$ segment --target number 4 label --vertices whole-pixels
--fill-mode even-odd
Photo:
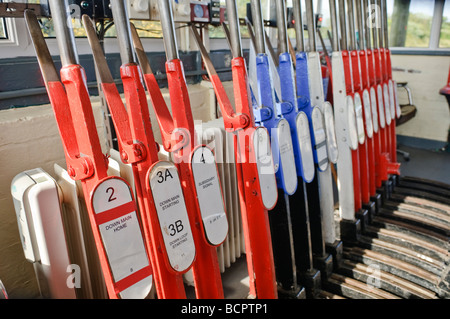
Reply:
[[[215,159],[213,153],[208,147],[200,146],[193,151],[191,164],[197,195],[205,236],[209,244],[216,246],[221,244],[226,238],[228,231],[228,223],[225,211],[219,177],[218,177]]]

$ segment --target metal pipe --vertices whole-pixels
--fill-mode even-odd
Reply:
[[[379,46],[380,49],[383,48],[383,29],[382,31],[383,26],[383,22],[382,11],[383,11],[382,6],[382,2],[381,0],[377,0],[377,3],[379,10],[377,10],[377,17],[375,18],[379,19],[379,28],[377,24],[377,26]]]
[[[171,0],[158,0],[158,5],[160,14],[160,18],[163,35],[166,54],[167,60],[173,60],[179,58],[178,54],[178,50],[175,35],[175,26],[173,20],[173,14],[172,9]]]
[[[231,51],[234,58],[242,57],[241,37],[240,33],[239,20],[237,12],[237,5],[235,0],[226,0],[226,8],[228,17],[228,21],[230,32],[230,41]]]
[[[389,48],[388,29],[388,25],[387,8],[387,4],[386,0],[381,0],[383,4],[382,9],[383,21],[383,25],[382,25],[384,32],[384,44],[385,48]]]
[[[345,0],[339,0],[339,14],[340,20],[341,40],[341,46],[342,50],[348,50],[348,46],[347,29],[347,25],[346,27],[347,20],[345,12]]]
[[[372,48],[371,39],[371,33],[369,29],[369,26],[366,19],[365,13],[369,12],[368,11],[368,4],[367,0],[361,0],[363,5],[363,10],[361,18],[363,25],[366,41],[366,47],[367,49],[371,49]]]
[[[265,48],[264,25],[264,21],[263,23],[261,4],[259,0],[251,0],[251,9],[253,21],[253,25],[255,36],[255,44],[256,48],[255,49],[257,54],[264,53],[265,53]]]
[[[338,51],[339,51],[339,36],[337,19],[336,4],[336,0],[329,0],[330,15],[332,32],[332,48],[333,52]]]
[[[68,0],[49,0],[49,2],[52,14],[52,19],[54,24],[54,28],[59,49],[61,58],[62,66],[66,66],[70,65],[79,64],[78,56],[76,48],[72,25],[70,17],[68,11]]]
[[[306,0],[305,3],[306,14],[307,24],[308,34],[309,48],[309,52],[313,52],[316,51],[316,38],[315,23],[313,5],[313,0]]]
[[[377,49],[379,48],[378,39],[378,34],[377,29],[378,21],[377,23],[378,17],[376,9],[375,11],[375,17],[371,17],[372,19],[372,23],[371,27],[372,31],[372,39],[373,49]],[[366,0],[370,3],[371,0]],[[372,6],[374,5],[372,4],[371,4]],[[375,4],[376,6],[376,1]]]
[[[354,0],[355,10],[356,21],[358,28],[358,33],[359,39],[358,37],[359,49],[364,51],[365,47],[365,31],[363,25],[362,11],[361,13],[362,8],[360,0]]]
[[[119,42],[119,47],[121,60],[123,64],[131,63],[135,62],[134,54],[132,48],[131,41],[131,33],[129,25],[129,21],[127,15],[127,10],[125,5],[124,0],[117,0],[111,2],[111,9],[117,34],[117,38]]]
[[[301,9],[301,0],[294,0],[293,3],[293,11],[295,23],[294,25],[295,29],[296,37],[296,42],[297,52],[304,52],[304,47],[303,26],[303,21]]]
[[[288,48],[287,27],[287,16],[286,11],[285,0],[276,0],[276,13],[277,19],[278,37],[280,53],[288,52]]]
[[[356,42],[355,27],[355,23],[353,11],[353,7],[352,0],[347,0],[347,5],[348,23],[349,37],[350,41],[349,46],[349,50],[356,50]]]

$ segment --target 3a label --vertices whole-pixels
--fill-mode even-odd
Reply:
[[[208,147],[200,146],[194,150],[192,155],[191,164],[197,195],[205,236],[209,244],[216,246],[221,244],[225,239],[228,233],[228,223],[225,211],[219,177],[218,176],[214,155]]]
[[[189,220],[185,202],[177,169],[174,164],[164,161],[160,161],[153,165],[149,173],[149,182],[156,209],[166,251],[170,266],[177,272],[183,272],[188,270],[194,261],[195,255],[195,246]]]

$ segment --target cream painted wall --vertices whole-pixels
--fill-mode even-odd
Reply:
[[[446,56],[430,56],[408,55],[392,55],[392,67],[407,70],[405,71],[393,71],[393,78],[398,82],[408,82],[408,85],[412,92],[413,100],[414,104],[417,108],[417,114],[413,119],[402,125],[397,128],[397,134],[413,137],[422,138],[446,142],[450,121],[449,107],[445,97],[439,94],[439,90],[447,84],[450,61],[450,57]],[[406,94],[403,89],[399,89],[400,103],[406,103],[407,99]],[[415,72],[406,72],[410,70]]]

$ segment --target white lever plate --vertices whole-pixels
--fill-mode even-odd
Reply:
[[[396,114],[397,118],[400,118],[401,114],[401,110],[398,97],[398,90],[396,81],[393,81],[394,93],[395,91]]]
[[[318,107],[314,107],[312,111],[312,121],[314,136],[316,153],[317,157],[317,162],[319,171],[325,171],[328,167],[328,157],[327,150],[326,133],[325,131],[323,115],[321,111]]]
[[[378,133],[379,129],[378,120],[377,101],[376,96],[376,92],[374,88],[372,86],[370,89],[370,95],[371,107],[372,115],[373,131],[374,133]]]
[[[298,113],[296,120],[297,134],[300,147],[300,153],[304,178],[305,182],[310,182],[314,179],[315,173],[315,169],[311,138],[310,133],[309,123],[307,115],[302,111]]]
[[[388,86],[389,96],[390,106],[391,118],[394,119],[396,118],[396,107],[395,103],[394,92],[393,81],[391,80],[388,81]]]
[[[122,178],[112,177],[106,179],[96,186],[93,192],[91,201],[93,210],[97,220],[106,220],[98,225],[109,263],[114,280],[116,282],[135,273],[145,267],[149,267],[149,261],[144,244],[143,236],[141,230],[136,211],[136,204],[133,199],[130,187]],[[152,283],[152,276],[149,276],[119,293],[122,298],[144,298],[149,293]],[[109,216],[115,216],[111,220]]]
[[[290,125],[286,119],[279,119],[277,126],[276,134],[278,139],[276,145],[272,144],[272,148],[273,147],[278,145],[278,150],[280,155],[280,159],[283,169],[282,173],[284,181],[284,186],[285,190],[288,195],[292,195],[296,190],[298,181],[295,163],[295,159],[293,151],[292,138],[290,129]]]
[[[177,272],[183,272],[189,269],[194,260],[195,254],[195,246],[189,220],[185,202],[177,169],[174,164],[166,161],[160,161],[153,165],[149,172],[149,181],[160,226],[161,231],[170,266]]]
[[[368,138],[372,138],[373,136],[373,125],[372,120],[371,101],[369,92],[366,88],[363,92],[363,102],[365,121],[366,133]]]
[[[383,92],[382,88],[380,84],[378,84],[377,87],[377,92],[378,110],[380,123],[379,123],[381,128],[385,128],[386,123],[385,116],[384,100],[383,96]]]
[[[228,233],[228,223],[225,211],[224,203],[214,155],[208,147],[201,146],[196,148],[193,152],[191,160],[191,164],[200,211],[203,223],[203,227],[208,243],[214,246],[220,245],[225,239]]]
[[[361,144],[363,144],[365,140],[364,123],[363,117],[362,102],[359,93],[355,93],[354,96],[354,100],[355,114],[357,127],[358,141]]]
[[[269,210],[275,206],[278,198],[277,185],[275,175],[275,171],[270,143],[270,139],[267,130],[263,127],[258,127],[253,132],[253,145],[254,149],[260,185],[260,188],[263,205]]]
[[[348,126],[349,146],[352,150],[356,150],[358,147],[358,136],[356,120],[355,109],[353,99],[351,96],[347,96],[346,99],[347,108],[348,114]]]
[[[389,92],[388,87],[386,83],[384,83],[383,86],[383,93],[385,110],[386,124],[389,125],[391,124],[391,119],[392,121],[391,114],[389,97]]]
[[[324,102],[322,109],[323,111],[326,131],[327,145],[328,158],[331,163],[336,164],[338,157],[338,150],[336,136],[335,128],[335,124],[332,104],[328,102]]]

